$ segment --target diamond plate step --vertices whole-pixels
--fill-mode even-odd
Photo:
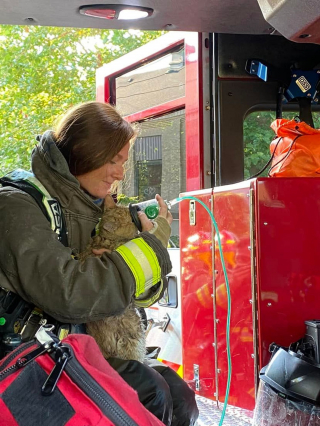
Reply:
[[[219,422],[220,422],[223,404],[219,404],[219,408],[216,402],[202,397],[196,396],[196,398],[199,410],[199,417],[197,421],[196,426],[219,426]],[[223,422],[223,426],[247,426],[253,424],[253,412],[248,410],[241,409],[237,407],[232,406],[228,406],[227,408],[225,417]]]

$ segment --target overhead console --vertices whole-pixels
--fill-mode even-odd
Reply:
[[[277,31],[290,40],[301,43],[311,43],[320,44],[320,15],[319,0],[310,0],[306,3],[299,0],[258,0],[259,5],[266,21]]]

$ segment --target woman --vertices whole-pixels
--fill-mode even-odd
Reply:
[[[77,260],[77,255],[85,249],[101,216],[103,201],[114,183],[123,179],[123,167],[128,158],[130,143],[135,138],[135,132],[131,125],[122,118],[111,105],[95,102],[89,102],[74,107],[62,118],[54,132],[47,131],[40,139],[32,154],[32,171],[51,196],[59,202],[65,219],[68,236],[68,247],[63,246],[34,199],[27,193],[9,186],[0,190],[0,231],[2,238],[0,249],[0,281],[2,287],[15,293],[61,323],[79,324],[122,313],[133,297],[146,300],[157,300],[161,295],[163,281],[172,268],[166,247],[169,239],[172,217],[162,198],[158,197],[160,210],[155,231],[152,222],[148,220],[145,214],[140,213],[142,228],[137,244],[126,247],[121,246],[113,252],[100,252],[102,258],[92,257],[82,263]],[[139,391],[140,384],[131,384],[137,389],[141,402],[166,424],[170,424],[172,403],[168,387],[160,375],[147,366],[134,364],[134,370],[131,374],[126,366],[125,380],[130,384],[131,378],[142,371],[146,382],[156,373],[159,386],[152,390],[153,398]],[[143,274],[136,272],[142,266]],[[122,369],[118,364],[115,368]]]
[[[53,198],[58,200],[63,212],[68,233],[68,248],[62,246],[35,201],[27,194],[9,187],[2,188],[0,198],[2,241],[0,252],[2,286],[17,293],[22,297],[59,321],[69,323],[82,323],[122,312],[127,306],[133,295],[137,297],[144,292],[143,283],[137,282],[131,269],[119,252],[105,253],[100,258],[88,258],[83,266],[76,258],[77,254],[83,251],[88,243],[102,212],[100,205],[114,182],[123,178],[123,167],[128,157],[130,141],[136,135],[130,124],[123,120],[112,106],[89,101],[72,109],[62,118],[55,132],[45,132],[32,154],[32,171]],[[159,267],[158,283],[170,271],[171,267],[167,251],[157,237],[157,232],[153,235],[143,231],[140,236],[147,253],[149,247],[156,253]],[[163,237],[169,237],[171,216],[161,199],[161,207],[160,218]],[[154,225],[142,214],[141,219],[144,231],[149,231]]]

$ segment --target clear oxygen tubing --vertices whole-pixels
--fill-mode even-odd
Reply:
[[[227,408],[230,388],[232,372],[231,352],[230,347],[230,329],[231,307],[231,300],[230,287],[225,264],[223,254],[221,241],[218,226],[215,219],[213,214],[210,210],[202,201],[195,197],[191,196],[183,196],[169,201],[168,204],[172,206],[184,200],[193,200],[201,204],[206,210],[210,216],[215,229],[218,243],[219,252],[221,260],[222,267],[225,279],[226,288],[227,292],[227,312],[226,335],[227,356],[228,366],[228,373],[226,391],[225,399],[221,416],[219,426],[222,426]]]

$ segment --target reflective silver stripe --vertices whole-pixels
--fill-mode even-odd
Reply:
[[[144,253],[134,242],[130,241],[125,244],[128,249],[129,249],[140,265],[144,273],[145,282],[144,287],[144,291],[151,287],[153,283],[153,272],[150,264],[148,260],[148,259]]]
[[[56,199],[52,198],[49,193],[40,181],[34,176],[29,176],[23,180],[29,183],[37,189],[43,196],[42,202],[45,207],[48,214],[50,218],[51,229],[59,235],[61,235],[62,225],[62,215],[60,206]]]
[[[28,176],[28,177],[23,180],[25,180],[34,186],[47,198],[49,199],[53,199],[52,198],[49,193],[40,181],[34,176]]]

